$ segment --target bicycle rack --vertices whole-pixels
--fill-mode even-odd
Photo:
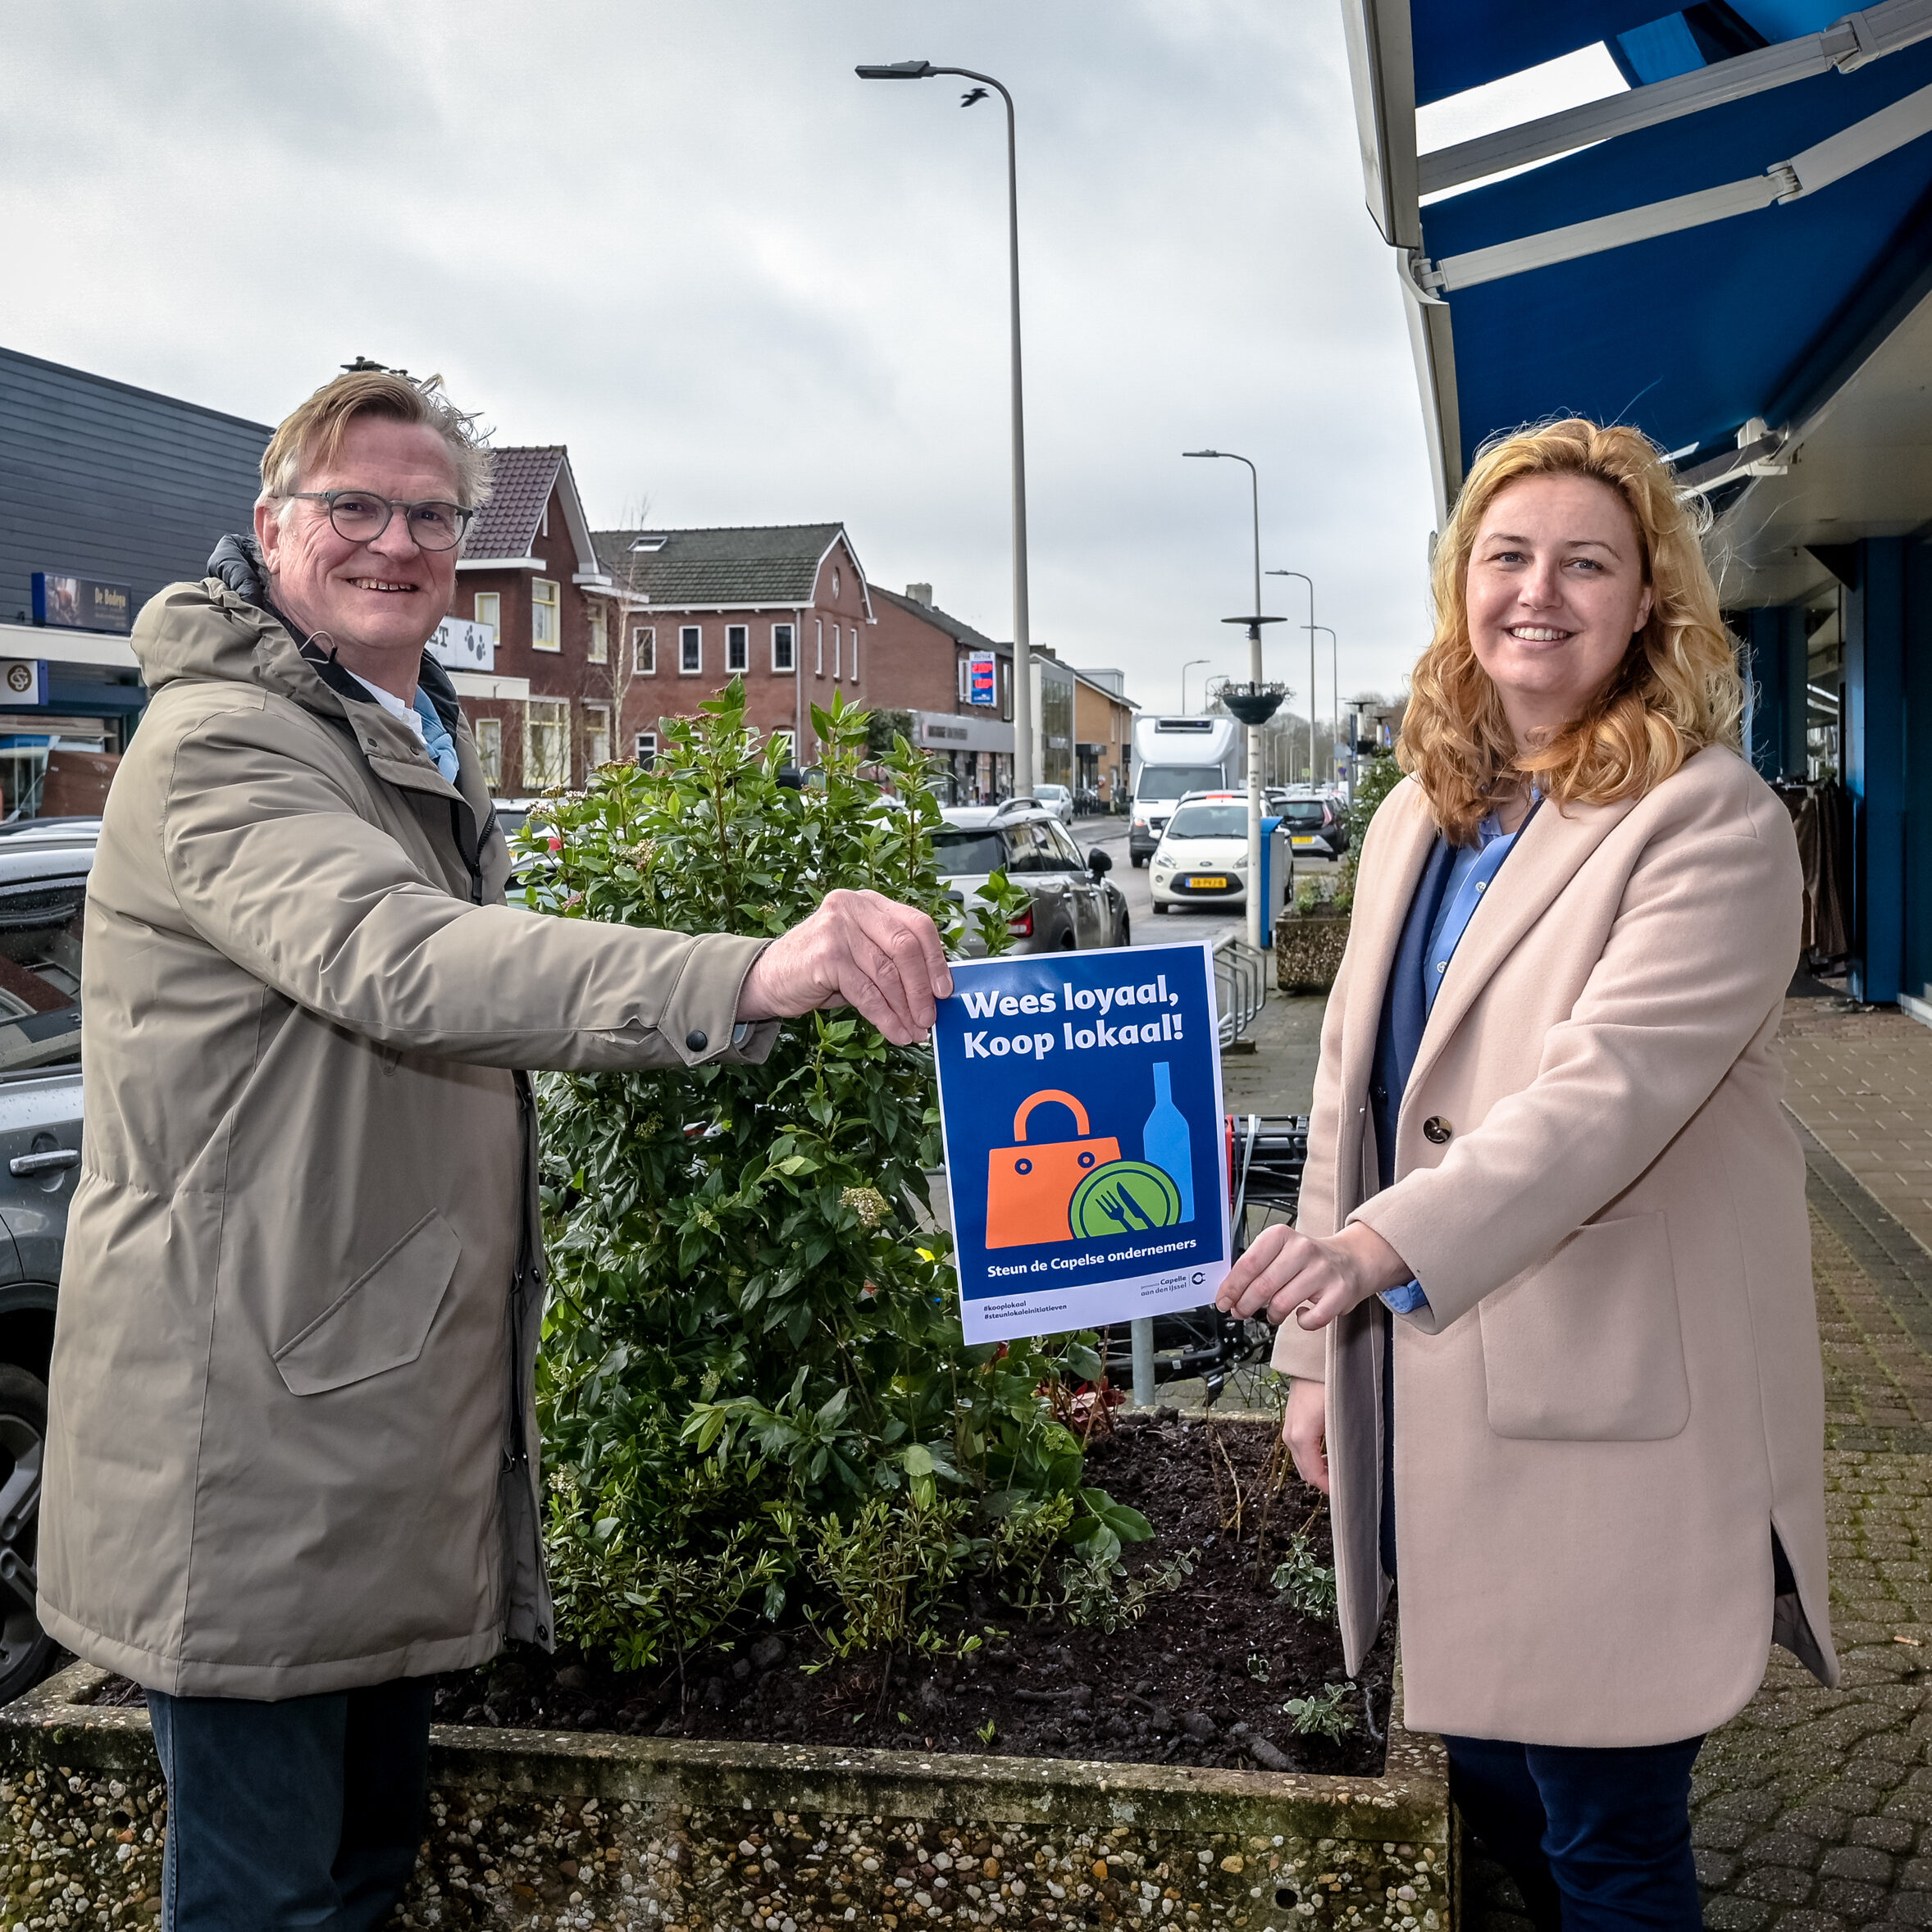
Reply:
[[[1265,999],[1268,958],[1231,933],[1215,941],[1213,954],[1219,1018],[1219,1041],[1223,1048],[1235,1040],[1260,1016]]]

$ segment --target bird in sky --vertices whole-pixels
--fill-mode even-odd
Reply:
[[[989,89],[983,86],[977,86],[963,95],[960,104],[962,107],[969,107],[980,100],[988,97]]]

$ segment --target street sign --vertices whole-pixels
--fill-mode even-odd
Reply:
[[[1212,949],[1201,943],[958,963],[933,1032],[964,1337],[975,1342],[1082,1329],[1210,1304],[1231,1264],[1224,1137]]]
[[[998,704],[996,655],[989,652],[974,652],[968,658],[968,690],[970,704],[975,706],[994,707]]]

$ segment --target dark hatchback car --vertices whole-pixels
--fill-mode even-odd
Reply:
[[[98,819],[44,819],[0,825],[0,1702],[16,1696],[43,1674],[57,1652],[35,1619],[37,1532],[55,1304],[68,1210],[80,1164],[82,1115],[80,977],[83,912],[100,826]]]
[[[933,837],[936,863],[954,898],[969,914],[964,947],[970,956],[983,950],[970,917],[992,872],[1003,869],[1012,883],[1027,893],[1030,904],[1009,925],[1014,954],[1029,954],[1131,945],[1131,922],[1124,896],[1106,876],[1113,862],[1103,850],[1083,854],[1054,813],[1028,800],[1014,800],[997,807],[948,807]]]

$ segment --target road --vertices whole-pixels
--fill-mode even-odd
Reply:
[[[1078,818],[1071,829],[1082,851],[1097,848],[1107,852],[1114,867],[1110,877],[1127,898],[1133,944],[1144,945],[1204,938],[1214,941],[1225,933],[1245,935],[1246,920],[1242,908],[1212,905],[1177,906],[1171,913],[1157,917],[1154,914],[1146,868],[1133,868],[1128,855],[1127,820],[1119,816],[1096,816]],[[1321,873],[1332,869],[1331,863],[1296,859],[1297,873]]]

